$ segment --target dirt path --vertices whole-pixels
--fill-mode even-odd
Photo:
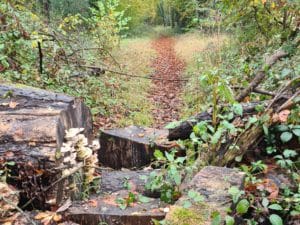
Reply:
[[[176,41],[172,38],[166,37],[162,37],[156,40],[151,44],[157,53],[156,59],[152,62],[152,66],[154,69],[154,75],[151,77],[154,78],[165,79],[165,81],[157,80],[153,79],[153,87],[150,92],[149,95],[150,100],[152,101],[155,107],[153,111],[152,111],[154,119],[154,126],[158,128],[162,128],[168,123],[175,120],[179,120],[179,111],[181,104],[180,100],[179,95],[181,91],[182,82],[167,81],[172,80],[181,79],[181,75],[183,71],[185,66],[184,62],[177,57],[174,47]]]

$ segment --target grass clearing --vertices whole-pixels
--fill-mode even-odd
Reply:
[[[184,75],[190,81],[186,83],[183,89],[182,97],[183,101],[183,106],[181,110],[181,117],[184,119],[193,115],[196,113],[201,111],[205,105],[205,103],[203,100],[203,96],[205,93],[201,90],[199,82],[199,77],[201,76],[202,66],[208,68],[215,64],[216,64],[215,59],[218,54],[221,50],[224,45],[229,39],[228,35],[222,34],[220,35],[216,34],[208,35],[204,35],[198,32],[191,32],[183,35],[177,36],[175,49],[177,54],[184,60],[186,64],[186,69]]]
[[[119,102],[115,112],[114,113],[118,116],[117,125],[122,127],[135,124],[136,125],[141,125],[148,126],[152,124],[153,120],[151,113],[151,104],[147,97],[149,88],[151,88],[151,79],[146,79],[122,76],[115,74],[109,74],[106,76],[113,76],[118,79],[119,87],[115,89],[115,94],[114,98]],[[151,62],[155,56],[155,52],[151,47],[151,38],[132,38],[122,40],[119,49],[115,50],[113,54],[118,63],[119,61],[121,68],[131,74],[142,76],[148,76],[152,73]]]

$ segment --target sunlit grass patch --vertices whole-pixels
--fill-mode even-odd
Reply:
[[[205,103],[203,100],[204,91],[200,88],[199,78],[202,72],[202,67],[204,64],[206,68],[212,67],[218,63],[218,55],[224,45],[229,39],[228,35],[220,34],[212,34],[208,35],[202,34],[198,32],[192,32],[177,37],[175,49],[178,55],[185,61],[186,65],[186,69],[184,75],[190,81],[185,84],[184,89],[182,96],[183,102],[184,104],[181,110],[181,115],[184,119],[201,111],[205,107]]]
[[[151,81],[152,80],[127,76],[123,76],[116,74],[110,74],[106,75],[115,77],[120,85],[115,91],[115,96],[117,107],[110,113],[121,114],[120,119],[116,122],[120,126],[125,126],[134,124],[148,126],[152,124],[153,120],[151,113],[151,104],[147,97],[148,91],[151,86]],[[151,47],[151,39],[147,38],[133,38],[122,40],[121,44],[119,49],[115,50],[113,54],[115,58],[120,64],[122,71],[125,71],[129,74],[148,77],[152,74],[151,61],[155,56],[155,52]]]

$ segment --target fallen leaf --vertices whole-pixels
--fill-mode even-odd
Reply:
[[[274,113],[272,117],[272,122],[275,123],[279,121],[279,115],[276,113]]]
[[[88,203],[89,205],[93,207],[97,207],[98,206],[98,202],[97,201],[92,199],[93,200],[89,200]]]
[[[9,107],[13,109],[16,108],[17,105],[19,105],[19,103],[12,101],[9,103]]]
[[[69,199],[66,200],[66,201],[62,206],[58,208],[56,212],[58,213],[59,212],[63,212],[67,210],[72,204],[71,200]]]
[[[280,112],[278,116],[279,116],[279,121],[285,123],[283,122],[287,122],[288,117],[290,113],[290,110],[284,110]]]
[[[62,216],[58,214],[55,214],[53,217],[53,221],[58,222],[62,220]]]
[[[41,212],[37,214],[34,218],[37,220],[41,220],[49,216],[49,212]]]
[[[270,199],[276,199],[278,196],[279,192],[279,188],[276,184],[275,182],[270,179],[264,179],[257,187],[257,189],[262,190],[260,191],[265,190],[271,194],[267,197]]]
[[[138,133],[138,137],[142,138],[143,137],[146,135],[144,133],[140,133],[139,135]]]

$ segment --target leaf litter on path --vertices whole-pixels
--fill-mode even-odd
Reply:
[[[149,99],[153,102],[154,106],[153,112],[154,122],[154,127],[161,128],[165,126],[166,124],[175,120],[179,120],[179,112],[181,104],[181,101],[179,97],[182,87],[182,82],[180,82],[181,76],[185,66],[185,63],[177,57],[174,47],[175,45],[175,39],[168,37],[161,37],[155,40],[152,44],[157,53],[157,57],[153,60],[152,65],[154,69],[153,80],[152,79],[153,86],[149,94]],[[177,80],[175,81],[169,81],[171,80]]]

